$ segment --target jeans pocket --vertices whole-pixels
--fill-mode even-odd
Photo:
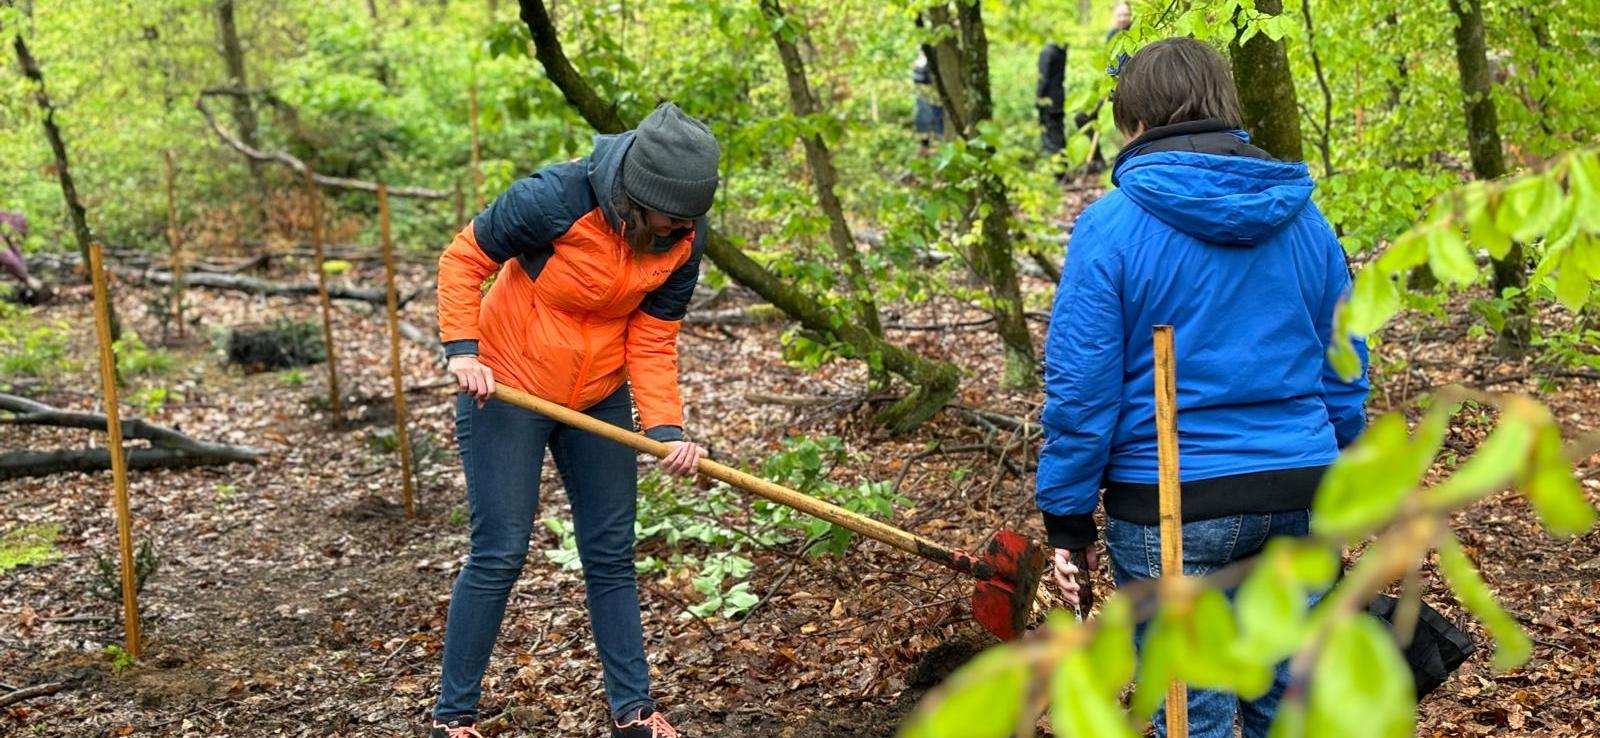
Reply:
[[[1185,574],[1195,576],[1205,575],[1232,562],[1236,555],[1244,515],[1235,515],[1186,523],[1183,527],[1183,554]]]

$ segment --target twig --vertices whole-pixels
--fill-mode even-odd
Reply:
[[[756,612],[779,591],[793,573],[804,560],[806,552],[828,534],[822,533],[811,537],[802,544],[792,556],[791,564],[762,598],[742,615],[737,629],[742,630],[749,623]]]
[[[4,707],[18,702],[37,697],[55,694],[67,685],[63,682],[51,682],[13,691],[0,697],[0,707]]]
[[[646,581],[640,580],[639,583],[653,594],[670,602],[676,606],[683,612],[691,616],[707,634],[720,640],[722,636],[704,618],[696,613],[685,603],[677,597]]]
[[[221,126],[205,105],[205,97],[209,95],[226,94],[216,89],[201,90],[195,101],[195,106],[201,113],[213,131],[231,147],[253,161],[276,163],[286,166],[303,175],[307,170],[306,163],[282,150],[264,152],[250,146]],[[377,192],[377,183],[373,182],[315,174],[315,180],[319,186],[339,189]],[[418,187],[389,187],[388,194],[394,197],[408,197],[421,199],[446,200],[453,196],[451,192]]]
[[[112,620],[110,616],[94,615],[76,615],[72,616],[68,616],[48,618],[42,618],[41,622],[56,624],[67,624],[88,623],[107,622]]]

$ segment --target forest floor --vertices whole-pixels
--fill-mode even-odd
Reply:
[[[315,398],[325,395],[326,369],[307,366],[302,384],[222,367],[219,352],[203,339],[172,348],[176,365],[161,377],[132,379],[129,386],[168,386],[173,396],[153,413],[125,402],[124,411],[202,438],[261,446],[271,455],[255,465],[131,474],[135,540],[153,542],[161,563],[141,595],[145,651],[139,663],[119,669],[106,647],[122,643],[119,604],[92,596],[99,557],[116,555],[109,472],[0,481],[0,531],[40,523],[59,525],[58,558],[0,575],[0,692],[54,680],[68,683],[60,693],[0,708],[0,736],[419,736],[437,687],[441,629],[450,589],[468,545],[449,389],[410,393],[413,433],[427,435],[440,452],[422,465],[417,517],[403,515],[396,458],[375,449],[371,436],[388,426],[387,338],[380,318],[337,305],[335,329],[346,394],[377,399],[351,413],[373,418],[336,432]],[[985,638],[969,618],[970,585],[933,565],[859,540],[843,556],[797,559],[794,545],[743,547],[755,564],[750,591],[769,597],[742,620],[689,617],[685,607],[702,598],[681,569],[642,575],[641,598],[656,697],[685,736],[888,737],[925,688]],[[684,398],[694,434],[748,469],[792,435],[838,435],[855,456],[831,472],[837,480],[890,479],[907,499],[892,520],[930,538],[968,549],[1002,526],[1043,537],[1032,501],[1028,451],[1013,437],[946,411],[908,438],[889,439],[873,429],[860,365],[840,361],[809,371],[786,364],[779,348],[780,323],[687,327],[680,341]],[[1457,515],[1455,527],[1501,598],[1534,638],[1534,659],[1525,667],[1495,675],[1485,634],[1434,584],[1427,601],[1467,628],[1481,648],[1449,682],[1422,704],[1420,736],[1600,735],[1600,532],[1561,542],[1544,535],[1522,499],[1502,494]],[[541,552],[559,547],[552,529],[539,525],[487,676],[482,707],[490,735],[599,736],[607,719],[578,576]],[[1459,298],[1441,318],[1413,314],[1393,324],[1376,350],[1372,412],[1407,408],[1427,389],[1450,382],[1540,395],[1572,435],[1600,426],[1600,379],[1496,358]],[[948,300],[889,311],[894,338],[921,352],[956,360],[968,374],[959,403],[1016,416],[1037,412],[1040,395],[1002,390],[1000,344],[975,311]],[[70,286],[28,321],[66,324],[76,365],[19,392],[62,407],[92,410],[98,394],[89,290]],[[195,289],[189,293],[197,331],[283,317],[314,318],[315,302]],[[155,346],[160,332],[146,302],[155,292],[119,282],[114,292],[123,323]],[[85,432],[0,426],[0,448],[84,446]],[[421,384],[441,376],[425,348],[407,341],[402,350],[408,383]],[[559,482],[547,464],[541,518],[571,519]],[[1463,416],[1450,435],[1450,449],[1465,453],[1482,438],[1473,417]],[[643,541],[640,555],[710,554],[704,545]],[[432,326],[431,292],[405,307],[406,321]],[[757,401],[761,395],[844,399],[805,407]],[[404,285],[426,286],[430,267],[421,259],[405,266]],[[1584,464],[1588,494],[1600,498],[1600,458]],[[345,278],[376,285],[381,271],[365,261]],[[1041,307],[1052,285],[1028,278],[1032,305]],[[927,453],[934,441],[973,452]],[[305,278],[292,263],[278,278]],[[745,523],[745,509],[724,522]]]

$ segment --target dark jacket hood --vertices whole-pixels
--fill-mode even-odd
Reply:
[[[1248,134],[1217,121],[1201,121],[1153,128],[1126,145],[1114,166],[1113,183],[1136,204],[1171,227],[1206,242],[1249,247],[1269,239],[1297,217],[1307,205],[1314,187],[1305,164],[1275,161],[1267,152],[1249,144]]]
[[[601,134],[593,137],[594,149],[586,161],[586,174],[607,223],[620,233],[622,228],[621,218],[615,207],[615,194],[619,192],[619,179],[624,157],[634,140],[635,132],[631,130],[620,134]]]

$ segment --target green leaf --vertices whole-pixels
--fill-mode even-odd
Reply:
[[[1197,595],[1188,614],[1185,650],[1185,656],[1178,664],[1178,674],[1187,683],[1202,689],[1216,689],[1238,693],[1241,697],[1252,699],[1265,693],[1272,683],[1272,662],[1258,663],[1237,656],[1237,623],[1227,598],[1221,591],[1206,589]]]
[[[1310,679],[1309,706],[1304,735],[1308,738],[1347,738],[1352,735],[1367,738],[1409,738],[1415,730],[1416,697],[1413,678],[1390,633],[1377,619],[1365,613],[1359,613],[1335,625],[1317,660]]]
[[[1585,233],[1579,235],[1569,247],[1570,258],[1575,265],[1592,280],[1600,281],[1600,238],[1592,234]]]
[[[1013,733],[1021,710],[1028,681],[1028,666],[1012,645],[1003,645],[985,652],[961,668],[934,693],[926,699],[913,717],[900,731],[899,738],[1005,738]]]
[[[1092,150],[1092,141],[1088,135],[1076,134],[1069,138],[1067,145],[1068,164],[1073,167],[1083,166],[1087,162]]]
[[[1531,643],[1519,624],[1501,607],[1454,536],[1446,535],[1441,541],[1439,548],[1439,568],[1460,601],[1482,623],[1496,642],[1494,667],[1501,671],[1525,664],[1531,653]]]
[[[1588,300],[1590,285],[1585,264],[1576,257],[1573,250],[1570,248],[1564,251],[1558,268],[1555,288],[1556,296],[1563,306],[1576,314]]]
[[[1361,374],[1360,356],[1355,350],[1348,334],[1340,328],[1336,327],[1334,339],[1326,351],[1326,359],[1337,375],[1346,381],[1350,381]],[[1342,319],[1345,311],[1342,307],[1336,314],[1336,326]]]
[[[1586,532],[1595,524],[1596,512],[1587,501],[1566,459],[1558,426],[1553,421],[1539,430],[1536,453],[1536,464],[1525,483],[1525,492],[1547,530],[1555,536],[1575,536]]]
[[[1341,536],[1348,540],[1362,536],[1388,520],[1428,469],[1442,441],[1444,422],[1449,416],[1442,410],[1435,410],[1421,423],[1415,443],[1408,437],[1404,416],[1399,413],[1390,413],[1380,418],[1333,463],[1324,477],[1313,504],[1313,527],[1319,534]]]
[[[1446,508],[1456,508],[1503,487],[1526,467],[1535,436],[1535,426],[1522,413],[1509,410],[1502,414],[1500,423],[1491,435],[1482,442],[1470,458],[1444,483],[1428,491],[1427,496],[1430,502]]]
[[[1475,196],[1469,191],[1467,198],[1467,225],[1469,235],[1473,243],[1486,249],[1494,259],[1504,258],[1512,246],[1512,240],[1496,227],[1488,203],[1488,198],[1480,186]]]
[[[1428,249],[1424,234],[1420,229],[1413,229],[1403,234],[1390,245],[1374,264],[1380,270],[1391,273],[1400,273],[1425,263],[1428,259]]]
[[[1136,719],[1148,720],[1164,700],[1169,685],[1175,676],[1178,662],[1186,657],[1184,639],[1180,631],[1182,626],[1176,619],[1170,608],[1163,608],[1147,631],[1136,677],[1135,690],[1129,704],[1130,711]]]
[[[1308,594],[1296,578],[1291,539],[1281,538],[1272,541],[1261,555],[1255,568],[1238,590],[1235,602],[1242,634],[1241,649],[1271,665],[1294,652],[1304,634],[1308,607]]]
[[[1442,225],[1430,231],[1426,237],[1429,266],[1433,273],[1442,281],[1465,285],[1471,284],[1478,276],[1478,267],[1458,230],[1452,227]]]
[[[1517,241],[1527,242],[1546,232],[1560,214],[1562,202],[1562,192],[1555,180],[1546,174],[1527,176],[1510,185],[1505,192],[1508,208],[1503,207],[1496,215],[1496,225],[1504,232],[1508,233]]]
[[[1286,699],[1279,704],[1278,710],[1271,725],[1267,738],[1301,738],[1305,735],[1306,711],[1303,701]]]
[[[1378,268],[1368,267],[1358,272],[1348,306],[1347,325],[1351,333],[1364,336],[1374,333],[1399,311],[1401,304],[1400,294],[1393,278]]]
[[[1056,666],[1051,679],[1051,725],[1056,735],[1066,738],[1135,738],[1136,734],[1130,727],[1115,694],[1109,694],[1097,687],[1096,671],[1102,666],[1095,662],[1082,649],[1068,652]]]
[[[1107,697],[1116,697],[1127,684],[1134,678],[1137,658],[1134,648],[1134,628],[1131,606],[1125,597],[1111,597],[1102,607],[1096,621],[1097,629],[1087,649],[1089,660],[1094,666],[1093,675]]]
[[[1574,155],[1570,161],[1568,173],[1568,184],[1571,196],[1575,201],[1575,209],[1580,222],[1588,231],[1600,231],[1600,152],[1591,151]]]

